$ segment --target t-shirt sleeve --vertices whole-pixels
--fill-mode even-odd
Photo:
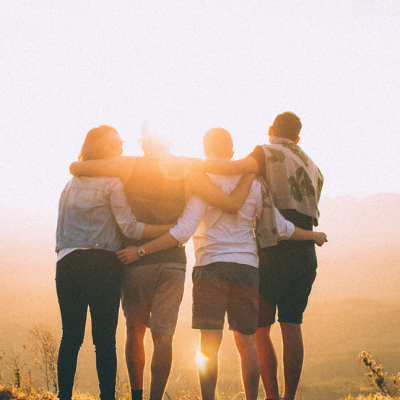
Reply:
[[[252,153],[249,154],[249,156],[253,157],[256,161],[258,165],[258,175],[264,176],[265,178],[266,174],[266,168],[265,155],[264,151],[261,146],[256,146]]]
[[[285,219],[276,207],[274,206],[275,217],[276,221],[277,233],[277,239],[278,241],[283,240],[287,240],[291,237],[293,233],[295,228],[293,223]]]
[[[178,242],[178,246],[182,246],[189,240],[196,230],[203,218],[208,204],[204,200],[197,196],[191,196],[184,210],[177,223],[174,227],[169,230],[169,232]]]

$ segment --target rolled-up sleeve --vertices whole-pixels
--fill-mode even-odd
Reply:
[[[286,240],[290,238],[291,237],[293,233],[295,228],[293,223],[285,219],[276,207],[274,206],[275,217],[276,221],[277,235],[277,239],[278,241],[282,240]]]
[[[137,221],[135,215],[133,214],[126,197],[124,190],[124,185],[120,179],[116,179],[111,185],[109,189],[110,201],[110,205],[115,219],[121,231],[125,236],[129,238],[138,240],[142,238],[143,232],[145,228],[145,223]]]
[[[174,227],[169,230],[169,233],[179,242],[178,246],[182,246],[192,237],[203,218],[207,208],[208,203],[203,200],[197,196],[192,196],[187,203],[185,208],[177,223]]]

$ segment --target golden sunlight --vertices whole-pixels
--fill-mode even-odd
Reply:
[[[196,351],[195,361],[198,366],[200,369],[204,369],[206,364],[208,360],[208,357],[207,357],[199,350]]]

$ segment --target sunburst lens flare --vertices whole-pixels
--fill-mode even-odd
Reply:
[[[208,357],[207,357],[199,350],[196,351],[195,361],[198,366],[200,369],[204,369],[208,360]]]

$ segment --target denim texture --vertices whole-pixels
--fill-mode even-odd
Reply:
[[[60,197],[56,239],[56,251],[65,248],[76,248],[80,247],[109,250],[115,252],[123,248],[123,235],[135,239],[141,239],[145,224],[137,221],[127,201],[122,181],[118,178],[92,177],[73,177],[65,187]]]

